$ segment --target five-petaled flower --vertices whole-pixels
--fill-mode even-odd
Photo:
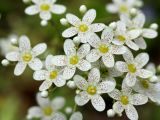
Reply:
[[[136,110],[133,105],[142,105],[148,102],[148,98],[145,95],[141,94],[134,94],[132,93],[132,89],[128,87],[124,82],[122,85],[122,90],[120,91],[117,89],[116,89],[109,93],[109,96],[114,99],[118,101],[113,104],[113,109],[116,113],[120,114],[125,110],[127,117],[131,120],[138,120],[138,114]]]
[[[37,45],[32,49],[31,48],[30,41],[27,36],[21,36],[19,39],[19,49],[15,51],[11,52],[7,54],[6,53],[6,58],[11,61],[18,61],[18,62],[15,68],[14,73],[14,74],[18,76],[22,74],[24,71],[27,65],[28,64],[31,69],[35,70],[39,70],[41,69],[43,65],[40,59],[36,57],[38,56],[44,52],[46,50],[47,46],[45,43],[41,43]]]
[[[124,58],[126,62],[120,61],[116,62],[116,66],[118,70],[122,72],[127,73],[126,78],[125,76],[124,80],[128,86],[133,87],[135,84],[137,80],[137,77],[143,78],[145,79],[150,77],[154,74],[152,72],[142,68],[148,63],[149,59],[149,57],[147,53],[139,53],[141,54],[137,55],[135,59],[134,58],[131,52],[128,50],[124,55],[123,53],[123,58]]]
[[[104,24],[100,23],[96,23],[92,24],[92,23],[96,17],[96,11],[93,9],[91,9],[87,11],[84,16],[82,20],[82,21],[76,16],[72,14],[67,14],[66,17],[69,23],[73,25],[73,26],[65,30],[62,34],[63,37],[67,38],[72,37],[78,34],[78,36],[83,44],[84,43],[91,41],[90,40],[90,36],[92,32],[92,35],[96,35],[95,32],[99,32],[103,30],[105,26]]]
[[[86,43],[87,44],[83,44],[76,52],[76,47],[72,40],[69,39],[65,41],[64,46],[64,50],[66,55],[62,55],[54,56],[52,59],[52,63],[56,65],[57,66],[65,66],[65,67],[63,71],[63,75],[65,79],[69,79],[72,78],[76,71],[76,68],[80,69],[82,71],[89,71],[87,70],[91,69],[91,63],[84,59],[87,54],[89,53],[90,49],[90,45]]]
[[[102,58],[102,60],[105,66],[110,68],[113,67],[114,67],[115,62],[113,54],[120,55],[125,53],[126,51],[126,47],[121,45],[121,46],[114,45],[111,43],[113,39],[114,34],[112,30],[109,28],[105,29],[102,33],[101,39],[97,36],[91,36],[91,38],[89,42],[89,43],[94,49],[91,50],[90,55],[89,53],[86,57],[87,60],[91,62],[96,62],[101,56]]]
[[[26,7],[25,13],[29,15],[34,15],[40,13],[40,18],[43,20],[50,20],[52,16],[51,12],[52,13],[57,14],[62,14],[66,11],[66,7],[62,5],[56,4],[55,5],[56,0],[33,0],[31,1],[35,4],[33,5],[32,5],[27,8]]]
[[[48,55],[45,62],[46,71],[45,69],[36,71],[35,72],[33,76],[35,80],[40,81],[44,80],[44,81],[40,87],[39,90],[42,91],[49,89],[52,84],[54,83],[57,87],[61,87],[65,85],[66,81],[63,77],[62,73],[62,69],[61,69],[57,67],[52,63],[52,59],[53,57],[52,55]]]
[[[39,92],[37,95],[37,101],[39,106],[34,106],[30,108],[29,107],[28,114],[28,119],[39,118],[42,120],[66,120],[66,116],[64,115],[60,112],[58,111],[63,108],[65,103],[65,99],[62,97],[58,97],[54,98],[51,102],[49,99],[50,98],[42,98]]]
[[[78,89],[82,90],[77,96],[76,94],[75,100],[76,104],[80,106],[82,106],[89,102],[90,99],[94,108],[98,111],[103,111],[105,108],[105,103],[103,99],[100,95],[102,94],[111,92],[115,88],[116,84],[115,79],[110,77],[103,80],[101,82],[100,73],[99,69],[95,68],[94,68],[89,72],[88,79],[86,82],[85,78],[81,77],[82,76],[76,75],[74,77],[74,81]]]

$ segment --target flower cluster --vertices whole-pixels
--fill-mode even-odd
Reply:
[[[95,109],[100,112],[105,110],[106,104],[102,96],[103,95],[108,95],[114,101],[113,108],[106,113],[118,114],[120,115],[125,110],[127,117],[131,120],[138,120],[138,114],[133,105],[141,105],[146,104],[149,100],[160,104],[160,81],[159,77],[156,73],[155,65],[150,64],[146,67],[149,60],[149,55],[146,53],[140,53],[140,49],[146,49],[147,45],[144,38],[152,39],[158,36],[156,24],[152,24],[150,28],[144,28],[145,21],[145,16],[142,11],[138,9],[143,3],[139,0],[113,0],[114,3],[107,5],[107,9],[113,13],[119,13],[120,20],[111,23],[108,26],[102,23],[93,23],[96,18],[96,10],[92,9],[87,10],[85,6],[80,6],[80,11],[84,13],[82,20],[73,14],[69,13],[60,22],[70,24],[71,26],[62,32],[62,36],[66,39],[63,46],[64,50],[64,55],[48,55],[44,63],[37,57],[45,51],[47,47],[46,44],[42,43],[37,45],[32,49],[28,37],[22,36],[18,39],[19,48],[15,51],[6,54],[6,59],[14,62],[18,61],[14,71],[15,76],[21,75],[24,71],[27,65],[34,70],[33,78],[37,81],[44,81],[39,88],[40,93],[37,96],[37,100],[40,107],[33,107],[29,109],[28,115],[28,119],[31,119],[35,117],[44,120],[66,120],[66,117],[61,113],[57,111],[62,108],[64,104],[64,99],[60,97],[51,100],[48,98],[42,98],[47,96],[47,93],[53,84],[57,87],[61,87],[65,85],[67,80],[67,85],[69,88],[76,89],[75,104],[82,107],[90,101]],[[25,12],[30,15],[40,13],[41,19],[46,20],[51,19],[51,13],[62,14],[66,9],[64,6],[55,4],[56,0],[31,0],[35,4],[26,9]],[[69,120],[82,120],[83,118],[81,113],[74,111]],[[138,53],[134,59],[134,53]],[[121,79],[121,83],[116,79]]]

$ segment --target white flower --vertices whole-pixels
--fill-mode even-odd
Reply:
[[[76,52],[76,47],[72,40],[69,39],[65,41],[64,46],[64,50],[66,55],[62,55],[54,56],[52,60],[52,63],[57,66],[63,66],[65,67],[63,71],[63,75],[65,79],[69,79],[72,78],[76,71],[76,68],[80,69],[82,71],[89,71],[87,70],[91,69],[91,63],[84,59],[84,57],[89,53],[90,49],[90,45],[86,43],[86,44],[81,45],[81,46]]]
[[[139,46],[132,41],[137,38],[138,38],[141,33],[141,30],[133,30],[135,29],[128,30],[126,24],[124,22],[120,21],[117,22],[117,27],[115,31],[113,32],[115,32],[114,39],[112,42],[116,45],[121,45],[125,44],[130,48],[136,51],[139,50]]]
[[[134,106],[132,105],[142,105],[148,102],[148,98],[145,95],[141,94],[134,94],[132,93],[132,89],[128,87],[124,84],[122,84],[122,90],[120,91],[117,89],[116,89],[109,93],[109,96],[114,99],[118,101],[113,104],[113,109],[116,113],[121,114],[125,109],[125,112],[127,116],[130,120],[138,120],[138,114]]]
[[[74,112],[71,116],[69,120],[83,120],[83,116],[81,112]]]
[[[40,87],[39,90],[42,91],[49,89],[53,83],[58,87],[61,87],[65,85],[66,81],[63,77],[62,72],[62,70],[61,69],[56,67],[52,62],[53,55],[52,57],[52,55],[48,55],[45,62],[46,71],[45,69],[36,71],[33,76],[35,80],[40,81],[44,80],[44,81]]]
[[[32,5],[27,8],[26,7],[25,13],[29,15],[34,15],[39,13],[40,14],[40,18],[43,20],[50,20],[52,16],[51,12],[52,13],[57,14],[62,14],[66,11],[66,7],[62,5],[56,4],[55,5],[56,0],[33,0],[31,1],[35,4],[33,5]]]
[[[158,76],[155,75],[156,73],[155,65],[151,63],[149,64],[148,64],[146,68],[150,71],[153,72],[153,76],[149,77],[151,78],[145,79],[140,79],[138,80],[133,88],[136,92],[140,93],[147,96],[151,100],[154,102],[160,103],[160,81],[158,81],[158,80]],[[157,80],[154,82],[155,81],[151,82],[154,76],[155,77],[157,78]]]
[[[114,13],[125,14],[129,15],[131,9],[137,7],[136,4],[139,0],[113,0],[113,3],[107,5],[106,7],[107,11],[111,12],[109,13]]]
[[[149,55],[146,53],[139,53],[141,54],[137,55],[135,59],[134,58],[131,52],[128,50],[124,55],[123,53],[123,58],[124,58],[126,62],[120,61],[116,62],[116,66],[118,70],[122,72],[127,73],[125,78],[124,79],[125,83],[129,86],[131,87],[134,86],[137,80],[137,77],[143,78],[145,79],[151,77],[153,73],[145,69],[142,68],[147,64],[147,63],[149,60]]]
[[[32,50],[31,48],[30,41],[28,37],[26,36],[21,36],[19,39],[19,49],[16,51],[11,52],[6,55],[6,58],[11,61],[15,62],[18,61],[18,62],[15,68],[14,73],[14,74],[18,76],[22,74],[24,71],[27,65],[28,64],[31,69],[35,70],[39,70],[41,69],[43,65],[40,59],[36,57],[43,53],[46,49],[47,47],[45,43],[43,43],[36,45]]]
[[[91,102],[94,108],[98,111],[103,111],[105,108],[105,103],[102,97],[101,98],[101,94],[108,93],[110,92],[115,88],[116,84],[115,80],[112,78],[111,77],[107,78],[104,80],[100,82],[100,73],[99,69],[95,68],[93,68],[89,73],[87,82],[83,77],[82,77],[78,75],[75,75],[74,79],[75,83],[80,90],[82,90],[77,96],[76,94],[75,100],[76,104],[80,106],[82,106],[89,102],[90,99],[91,101]]]
[[[138,48],[145,49],[146,49],[147,46],[145,41],[144,38],[152,39],[156,37],[157,37],[158,34],[157,31],[150,28],[144,28],[144,26],[146,19],[144,14],[140,12],[135,16],[135,17],[131,19],[129,16],[123,15],[120,16],[122,22],[123,21],[125,23],[128,29],[134,30],[138,32],[141,31],[141,34],[133,41],[135,41],[135,45],[136,44],[140,47]]]
[[[111,43],[113,39],[114,34],[112,30],[109,28],[108,28],[104,30],[102,34],[101,39],[97,36],[91,36],[91,38],[89,42],[89,43],[94,49],[91,50],[90,54],[87,55],[86,58],[89,62],[96,62],[101,56],[102,58],[102,60],[105,66],[110,68],[113,67],[115,62],[113,54],[120,55],[125,53],[126,51],[126,47],[122,46],[112,45]]]
[[[85,43],[90,41],[90,38],[89,40],[91,33],[95,33],[93,34],[96,35],[95,32],[99,32],[103,30],[105,26],[104,24],[100,23],[96,23],[92,24],[92,23],[96,17],[96,11],[93,9],[91,9],[87,11],[82,19],[82,21],[76,16],[72,14],[68,14],[67,13],[66,18],[70,24],[74,25],[73,26],[65,30],[62,34],[63,37],[67,38],[72,37],[78,34],[78,36],[81,40],[82,43]]]
[[[66,117],[60,112],[58,111],[63,108],[65,103],[65,99],[62,97],[58,97],[54,98],[51,102],[49,99],[50,98],[45,98],[41,97],[40,93],[38,93],[37,96],[37,101],[39,106],[35,106],[31,107],[28,111],[28,115],[30,119],[36,118],[40,118],[42,120],[66,120]]]

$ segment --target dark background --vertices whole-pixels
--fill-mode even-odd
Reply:
[[[60,18],[65,17],[65,15],[53,15],[53,19],[51,21],[55,23],[55,26],[51,23],[46,27],[40,27],[40,19],[38,15],[34,16],[29,16],[24,13],[24,9],[29,5],[23,3],[21,0],[0,0],[0,12],[2,15],[0,22],[0,38],[7,38],[10,34],[14,34],[21,35],[26,34],[30,39],[33,46],[38,43],[43,42],[47,43],[48,47],[47,52],[40,58],[44,59],[49,53],[53,54],[59,54],[63,53],[63,44],[64,40],[59,33],[60,33],[66,28],[59,23]],[[32,76],[33,72],[28,68],[23,75],[19,77],[15,77],[13,74],[14,65],[6,67],[2,67],[0,64],[0,120],[24,120],[27,113],[27,109],[31,106],[36,105],[35,95],[38,90],[40,83],[33,80]],[[110,22],[118,20],[117,15],[110,14],[106,12],[105,7],[107,3],[111,2],[111,0],[58,0],[58,3],[61,3],[67,6],[67,11],[75,14],[80,17],[82,17],[78,10],[80,5],[85,4],[89,8],[95,8],[97,11],[97,17],[95,22],[102,22],[108,25]],[[86,120],[127,120],[125,115],[121,118],[116,117],[111,119],[112,118],[107,118],[106,110],[111,108],[112,102],[108,97],[104,97],[106,101],[107,107],[104,113],[98,113],[91,107],[91,103],[81,108],[81,110],[84,114]],[[153,22],[157,22],[160,26],[160,0],[144,0],[144,4],[143,11],[145,12],[147,19],[146,28]],[[137,109],[141,120],[160,120],[160,106],[157,106],[153,103],[149,103],[143,106],[139,106]],[[159,37],[152,40],[146,40],[148,45],[147,51],[150,55],[150,61],[155,63],[158,65],[160,62],[160,42]],[[67,105],[72,105],[73,97],[76,93],[72,90],[68,90],[66,86],[65,88],[57,89],[54,95],[61,95],[66,96]],[[0,60],[4,59],[4,56],[0,55]]]

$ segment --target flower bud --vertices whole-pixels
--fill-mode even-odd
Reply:
[[[48,97],[48,91],[42,91],[41,93],[41,97],[45,97],[43,98]]]
[[[72,108],[71,107],[67,107],[65,110],[65,111],[67,114],[71,114],[72,112]]]
[[[41,21],[41,26],[47,26],[48,25],[48,21],[44,20]]]
[[[85,13],[87,11],[87,7],[85,5],[81,5],[79,9],[79,10],[81,13]]]
[[[9,65],[9,61],[7,59],[3,59],[1,62],[2,65],[4,66],[8,66]]]
[[[68,22],[66,18],[62,18],[61,20],[60,18],[60,23],[65,26],[68,25]]]
[[[114,117],[115,115],[115,111],[113,109],[109,109],[107,112],[107,116],[110,117]]]
[[[158,28],[158,24],[156,23],[154,23],[150,25],[150,28],[154,30],[157,30]]]
[[[116,29],[117,25],[116,22],[113,22],[109,24],[109,27],[113,29]]]
[[[68,87],[72,89],[76,88],[76,86],[74,82],[75,81],[68,81],[67,84]]]

